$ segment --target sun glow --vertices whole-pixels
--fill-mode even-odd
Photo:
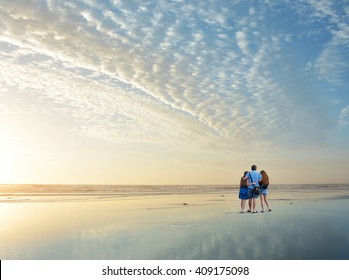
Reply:
[[[18,140],[14,132],[10,128],[0,124],[0,132],[1,130],[0,139],[0,184],[9,183],[15,178],[16,172],[16,165],[19,161],[18,152]]]

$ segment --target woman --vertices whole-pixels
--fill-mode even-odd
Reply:
[[[249,198],[248,194],[247,179],[248,178],[244,179],[245,178],[248,171],[245,171],[243,176],[241,178],[240,182],[239,199],[241,199],[241,209],[240,213],[243,213],[246,203],[246,202]]]
[[[262,180],[259,182],[260,188],[260,194],[262,213],[264,212],[264,202],[268,208],[268,211],[271,211],[270,205],[268,200],[267,198],[268,192],[269,178],[267,174],[263,169],[261,172],[260,172],[262,176]]]

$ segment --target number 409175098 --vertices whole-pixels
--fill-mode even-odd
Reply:
[[[196,274],[201,275],[245,275],[249,275],[249,267],[198,267],[195,271]]]

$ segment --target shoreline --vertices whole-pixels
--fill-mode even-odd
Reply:
[[[164,185],[154,186],[136,185],[110,185],[106,186],[96,185],[0,185],[0,203],[50,202],[79,201],[107,200],[150,198],[155,197],[203,195],[215,195],[223,197],[229,197],[232,201],[238,200],[239,185],[227,185]],[[288,200],[311,199],[332,199],[349,198],[349,184],[315,185],[317,184],[307,185],[293,185],[272,185],[269,189],[268,200]]]

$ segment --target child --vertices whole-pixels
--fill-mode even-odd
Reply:
[[[240,213],[243,213],[246,203],[246,199],[247,201],[249,198],[248,194],[247,179],[243,179],[245,178],[248,171],[245,171],[243,176],[241,178],[240,182],[239,199],[241,199],[241,209]]]

